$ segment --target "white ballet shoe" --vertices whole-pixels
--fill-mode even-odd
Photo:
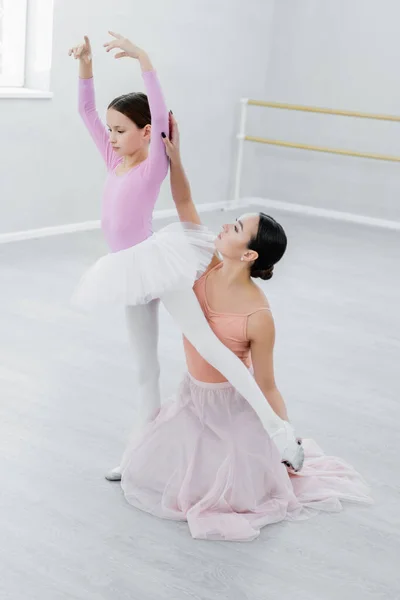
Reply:
[[[109,481],[121,481],[122,475],[120,467],[119,466],[109,471],[105,476],[105,478]]]
[[[282,461],[296,472],[301,470],[304,462],[304,450],[300,442],[296,437],[292,425],[285,420],[283,427],[276,431],[271,437],[277,447],[281,457]]]

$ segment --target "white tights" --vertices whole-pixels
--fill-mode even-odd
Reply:
[[[271,435],[283,427],[283,421],[276,415],[248,370],[241,360],[222,343],[211,330],[193,290],[188,289],[184,291],[164,293],[161,300],[165,307],[185,336],[205,360],[220,372],[250,404],[257,414],[266,431]],[[147,305],[127,307],[126,312],[131,343],[136,351],[138,371],[138,381],[140,398],[139,413],[139,424],[150,421],[154,414],[161,407],[159,384],[160,371],[157,352],[158,334],[158,300],[154,300]]]
[[[160,389],[159,383],[160,373],[158,354],[159,319],[159,300],[155,299],[146,305],[126,306],[126,319],[129,338],[135,355],[136,377],[138,401],[138,416],[135,425],[138,429],[150,421],[161,406]]]

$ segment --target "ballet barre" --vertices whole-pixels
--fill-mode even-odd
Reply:
[[[240,127],[237,137],[238,146],[233,198],[233,203],[237,205],[240,198],[240,187],[244,148],[244,142],[247,141],[273,146],[346,156],[392,162],[400,162],[400,157],[376,153],[362,152],[328,147],[253,136],[246,134],[247,106],[254,106],[293,111],[320,114],[325,114],[346,117],[375,120],[377,121],[400,122],[400,116],[370,113],[354,111],[309,106],[275,102],[271,102],[244,98],[241,102]]]

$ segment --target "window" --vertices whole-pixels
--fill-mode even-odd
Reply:
[[[27,29],[26,30],[27,18],[27,0],[0,0],[0,87],[23,87],[25,80],[25,52]]]
[[[0,98],[51,98],[50,85],[50,74],[52,50],[53,12],[53,0],[0,0]]]

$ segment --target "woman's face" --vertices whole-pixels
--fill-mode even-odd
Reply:
[[[248,245],[251,239],[257,235],[259,223],[259,214],[245,214],[240,217],[233,223],[223,225],[222,230],[216,239],[215,246],[222,256],[234,260],[240,260],[248,251]]]

